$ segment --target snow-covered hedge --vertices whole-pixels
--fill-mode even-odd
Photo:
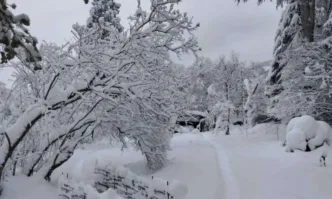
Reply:
[[[323,145],[325,141],[329,146],[332,140],[332,129],[326,122],[322,121],[316,121],[313,117],[306,115],[294,118],[289,122],[287,126],[286,145],[287,146],[286,151],[288,152],[296,150],[311,151]]]

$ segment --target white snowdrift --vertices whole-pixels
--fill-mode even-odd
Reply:
[[[297,117],[292,119],[287,126],[286,145],[286,151],[288,152],[296,150],[300,150],[304,151],[308,150],[308,146],[311,151],[321,146],[325,143],[326,141],[329,145],[331,141],[332,131],[331,127],[324,121],[317,121],[312,117],[307,115],[303,115],[305,116]]]

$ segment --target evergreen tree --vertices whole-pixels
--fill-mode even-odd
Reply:
[[[275,95],[279,93],[283,89],[280,85],[280,80],[281,72],[287,64],[287,59],[284,53],[289,47],[301,41],[305,40],[309,42],[314,42],[316,15],[316,0],[277,0],[276,3],[277,7],[281,7],[287,4],[282,16],[277,33],[275,42],[274,55],[275,60],[272,65],[270,73],[268,79],[271,84],[277,86],[271,91],[270,95]],[[258,4],[264,3],[264,0],[258,0]],[[238,3],[242,1],[241,0],[236,0]],[[244,2],[249,0],[242,0]]]
[[[274,61],[270,70],[269,79],[272,85],[276,84],[280,84],[280,78],[282,69],[287,65],[287,62],[285,53],[289,47],[294,46],[302,40],[301,30],[300,9],[299,4],[297,0],[292,0],[286,7],[282,15],[276,35],[275,40],[275,45],[273,53],[274,53]],[[275,87],[272,94],[277,94],[283,88],[277,88]]]
[[[115,28],[118,32],[122,32],[123,31],[123,27],[120,23],[120,18],[117,17],[120,11],[119,10],[121,6],[121,5],[117,3],[112,0],[93,0],[92,3],[92,7],[90,11],[90,17],[87,22],[87,27],[90,28],[99,28],[102,30],[101,33],[100,38],[103,39],[107,38],[110,34],[111,30]]]
[[[16,8],[16,5],[14,4],[9,5],[6,0],[0,0],[0,45],[1,63],[5,63],[10,60],[17,56],[18,54],[22,54],[20,58],[24,58],[26,60],[30,62],[34,62],[39,61],[41,57],[36,47],[37,43],[37,39],[29,34],[29,32],[26,27],[30,25],[30,21],[29,17],[25,14],[14,15],[11,10]],[[36,70],[40,68],[36,63],[31,70]],[[24,53],[18,53],[22,51]]]

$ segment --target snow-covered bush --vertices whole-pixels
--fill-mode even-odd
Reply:
[[[286,131],[287,131],[286,140],[286,151],[288,152],[296,150],[311,151],[321,146],[325,143],[329,144],[331,143],[332,131],[331,127],[327,123],[323,121],[316,121],[313,117],[306,115],[294,118],[288,123]]]

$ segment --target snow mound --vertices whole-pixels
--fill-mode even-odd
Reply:
[[[329,144],[331,143],[332,131],[331,127],[327,123],[323,121],[317,121],[312,117],[307,115],[303,115],[305,116],[297,117],[292,119],[287,126],[286,145],[286,151],[289,152],[296,150],[311,151],[321,146],[326,142]]]
[[[308,141],[308,145],[311,150],[313,150],[317,148],[317,146],[320,146],[324,144],[324,142],[327,142],[328,145],[330,145],[332,138],[331,140],[332,133],[332,129],[330,126],[330,125],[323,121],[319,121],[317,122],[319,125],[319,132],[318,130],[316,137]]]
[[[307,143],[305,134],[304,133],[304,132],[299,129],[295,128],[288,132],[286,138],[287,141],[286,142],[287,146],[286,151],[289,152],[296,150],[296,149],[304,151],[306,150]]]
[[[312,117],[308,115],[302,115],[304,116],[294,118],[291,120],[290,121],[287,126],[287,134],[293,129],[298,129],[304,133],[307,140],[309,140],[315,137],[319,128],[319,125],[316,120]]]

